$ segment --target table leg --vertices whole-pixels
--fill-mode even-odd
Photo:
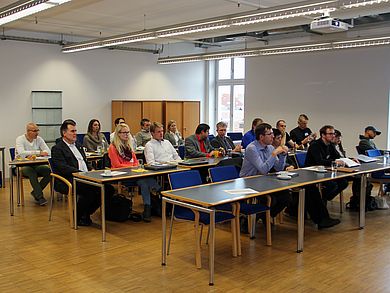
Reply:
[[[209,280],[209,284],[210,286],[214,285],[214,268],[215,248],[215,210],[211,210],[210,213],[210,228],[209,226],[210,231],[209,250],[209,274],[210,272]]]
[[[21,186],[20,182],[21,178],[20,169],[17,165],[16,168],[16,179],[17,195],[17,205],[20,206],[20,200]]]
[[[366,194],[367,178],[367,174],[362,174],[361,177],[360,196],[360,202],[359,221],[359,229],[363,229],[365,225],[365,208]]]
[[[10,186],[10,215],[13,216],[14,214],[14,208],[13,191],[14,193],[13,186],[14,188],[13,182],[13,178],[12,167],[10,167],[9,170]]]
[[[105,242],[106,240],[106,228],[105,211],[105,187],[103,183],[101,186],[101,212],[102,230],[102,242]]]
[[[305,201],[305,190],[306,189],[302,188],[299,190],[299,194],[298,213],[298,230],[297,249],[297,253],[303,252],[304,234],[304,227]]]
[[[166,200],[163,196],[162,201],[162,265],[165,266],[166,264],[167,253],[166,246]]]
[[[2,149],[2,187],[5,188],[5,160],[4,149]]]
[[[74,178],[73,181],[73,193],[74,209],[74,229],[76,230],[78,229],[77,222],[77,182]]]

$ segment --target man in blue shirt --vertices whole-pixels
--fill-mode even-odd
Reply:
[[[272,145],[274,136],[273,133],[272,126],[266,123],[261,123],[255,127],[255,141],[249,144],[246,150],[242,168],[240,173],[240,177],[244,177],[256,175],[264,175],[271,171],[280,171],[284,170],[288,148],[285,146],[280,146],[275,149]],[[271,217],[275,217],[279,213],[286,207],[290,199],[289,191],[282,191],[271,194]]]
[[[255,118],[252,123],[252,129],[245,133],[242,139],[242,143],[241,144],[243,148],[246,148],[249,144],[255,140],[255,130],[256,126],[263,122],[264,121],[260,118]]]

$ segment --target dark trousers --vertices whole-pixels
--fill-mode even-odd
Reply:
[[[322,196],[323,200],[327,200],[330,201],[335,197],[342,191],[348,187],[348,180],[342,178],[340,179],[339,179],[322,183],[321,182],[322,192]]]
[[[286,208],[289,204],[291,200],[291,196],[289,192],[286,190],[287,191],[282,191],[270,194],[271,198],[271,204],[270,213],[271,217],[275,217]],[[259,199],[261,203],[266,204],[267,200],[266,197],[262,196]]]
[[[360,198],[361,184],[361,178],[359,177],[352,177],[352,192],[353,196]],[[366,188],[366,197],[370,195],[371,195],[371,193],[373,186],[372,184],[368,182]]]
[[[101,204],[101,190],[99,187],[86,184],[82,183],[77,183],[77,215],[79,220],[83,216],[89,216],[95,212],[99,208]],[[105,198],[106,202],[114,193],[114,189],[112,185],[105,185]]]
[[[315,224],[317,224],[321,222],[321,220],[329,218],[329,214],[327,209],[322,199],[321,195],[317,186],[315,185],[311,185],[305,188],[305,201],[306,211],[309,213],[310,217]]]

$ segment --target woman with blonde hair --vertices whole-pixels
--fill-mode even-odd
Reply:
[[[110,146],[108,151],[109,157],[111,161],[111,167],[114,168],[135,167],[139,165],[139,163],[133,150],[131,144],[130,137],[129,139],[130,130],[128,125],[121,123],[123,124],[118,124],[115,130],[113,141]],[[130,185],[134,182],[139,186],[143,200],[144,205],[143,218],[146,223],[151,221],[151,198],[150,191],[152,190],[159,191],[162,189],[158,184],[155,179],[150,177],[145,177],[147,178],[143,178],[126,181],[124,185]]]
[[[184,142],[181,134],[177,129],[177,124],[175,120],[169,120],[167,130],[164,136],[164,139],[166,139],[174,146],[183,145]]]

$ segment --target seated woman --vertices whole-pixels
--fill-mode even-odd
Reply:
[[[183,139],[180,133],[177,129],[177,125],[175,120],[169,120],[167,130],[164,136],[164,139],[166,139],[174,146],[183,145],[184,143]]]
[[[113,141],[109,148],[108,152],[111,163],[111,168],[135,167],[139,165],[138,161],[135,154],[132,149],[130,140],[129,136],[130,132],[129,127],[125,124],[118,124],[115,130],[114,137]],[[158,191],[162,189],[158,184],[154,178],[148,177],[143,178],[126,181],[125,184],[130,185],[135,182],[140,188],[140,189],[144,204],[143,219],[146,223],[151,221],[151,198],[150,191],[153,190]]]
[[[97,151],[99,145],[100,146],[101,146],[105,151],[108,146],[108,143],[103,133],[100,132],[101,126],[100,127],[100,122],[96,119],[91,119],[89,123],[87,133],[84,137],[83,144],[83,145],[87,150],[89,152],[93,152]]]

